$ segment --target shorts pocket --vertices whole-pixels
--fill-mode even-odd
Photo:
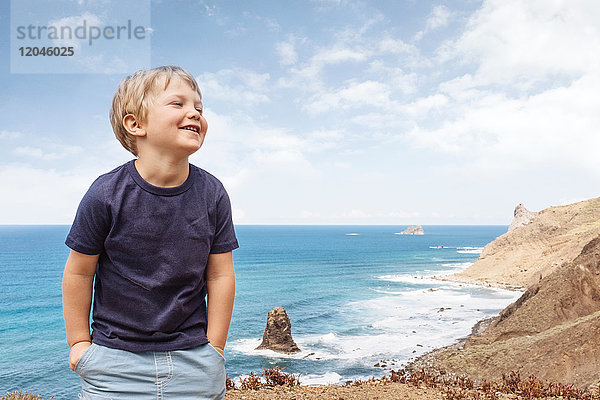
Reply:
[[[76,364],[74,370],[77,374],[81,374],[82,368],[83,370],[85,366],[93,354],[97,349],[97,345],[93,343],[92,343],[88,349],[84,352]]]
[[[210,342],[206,344],[211,348],[209,349],[211,349],[224,361],[225,361],[225,357],[224,357]]]

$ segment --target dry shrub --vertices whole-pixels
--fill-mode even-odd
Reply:
[[[266,385],[271,386],[288,386],[286,387],[299,386],[300,384],[299,375],[295,375],[282,372],[279,366],[269,369],[264,369],[263,375],[266,381]]]
[[[275,368],[263,369],[263,373],[261,374],[264,378],[264,383],[260,377],[253,372],[251,372],[249,376],[240,379],[240,389],[245,390],[257,390],[264,387],[283,386],[287,387],[300,386],[300,375],[289,374],[282,371],[280,367],[276,366]],[[236,389],[235,384],[228,377],[227,386],[227,390]]]
[[[503,374],[501,382],[484,380],[477,386],[473,380],[466,377],[445,378],[436,372],[429,372],[422,369],[418,371],[407,372],[402,370],[398,371],[391,371],[390,381],[404,383],[416,386],[436,387],[442,390],[447,400],[478,399],[498,399],[500,394],[507,394],[522,399],[537,399],[556,398],[576,400],[600,400],[600,392],[587,392],[572,385],[568,385],[552,382],[545,382],[532,375],[526,380],[522,379],[519,372],[513,371],[507,374]]]
[[[226,390],[230,390],[235,389],[235,384],[229,377],[227,373],[226,376]]]
[[[0,395],[0,400],[43,400],[41,396],[30,392],[22,392],[20,389],[19,391],[15,391],[11,393],[7,393],[6,395]],[[47,400],[50,400],[52,399],[56,396],[52,396],[52,397]]]
[[[257,390],[262,387],[262,383],[259,376],[258,376],[253,372],[251,372],[250,375],[240,380],[241,388],[241,389],[246,390]]]

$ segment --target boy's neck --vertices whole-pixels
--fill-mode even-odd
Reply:
[[[137,171],[144,180],[152,185],[159,187],[174,187],[179,186],[187,180],[189,173],[189,162],[187,158],[183,159],[175,160],[157,157],[140,157],[134,161],[134,165]]]

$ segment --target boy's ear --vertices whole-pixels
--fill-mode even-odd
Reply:
[[[131,134],[135,136],[146,136],[146,131],[141,125],[133,114],[128,114],[123,117],[122,123],[125,129]]]

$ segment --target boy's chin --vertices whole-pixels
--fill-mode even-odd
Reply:
[[[203,141],[201,141],[201,142],[195,145],[190,145],[187,149],[188,155],[190,156],[200,150],[203,144]]]

